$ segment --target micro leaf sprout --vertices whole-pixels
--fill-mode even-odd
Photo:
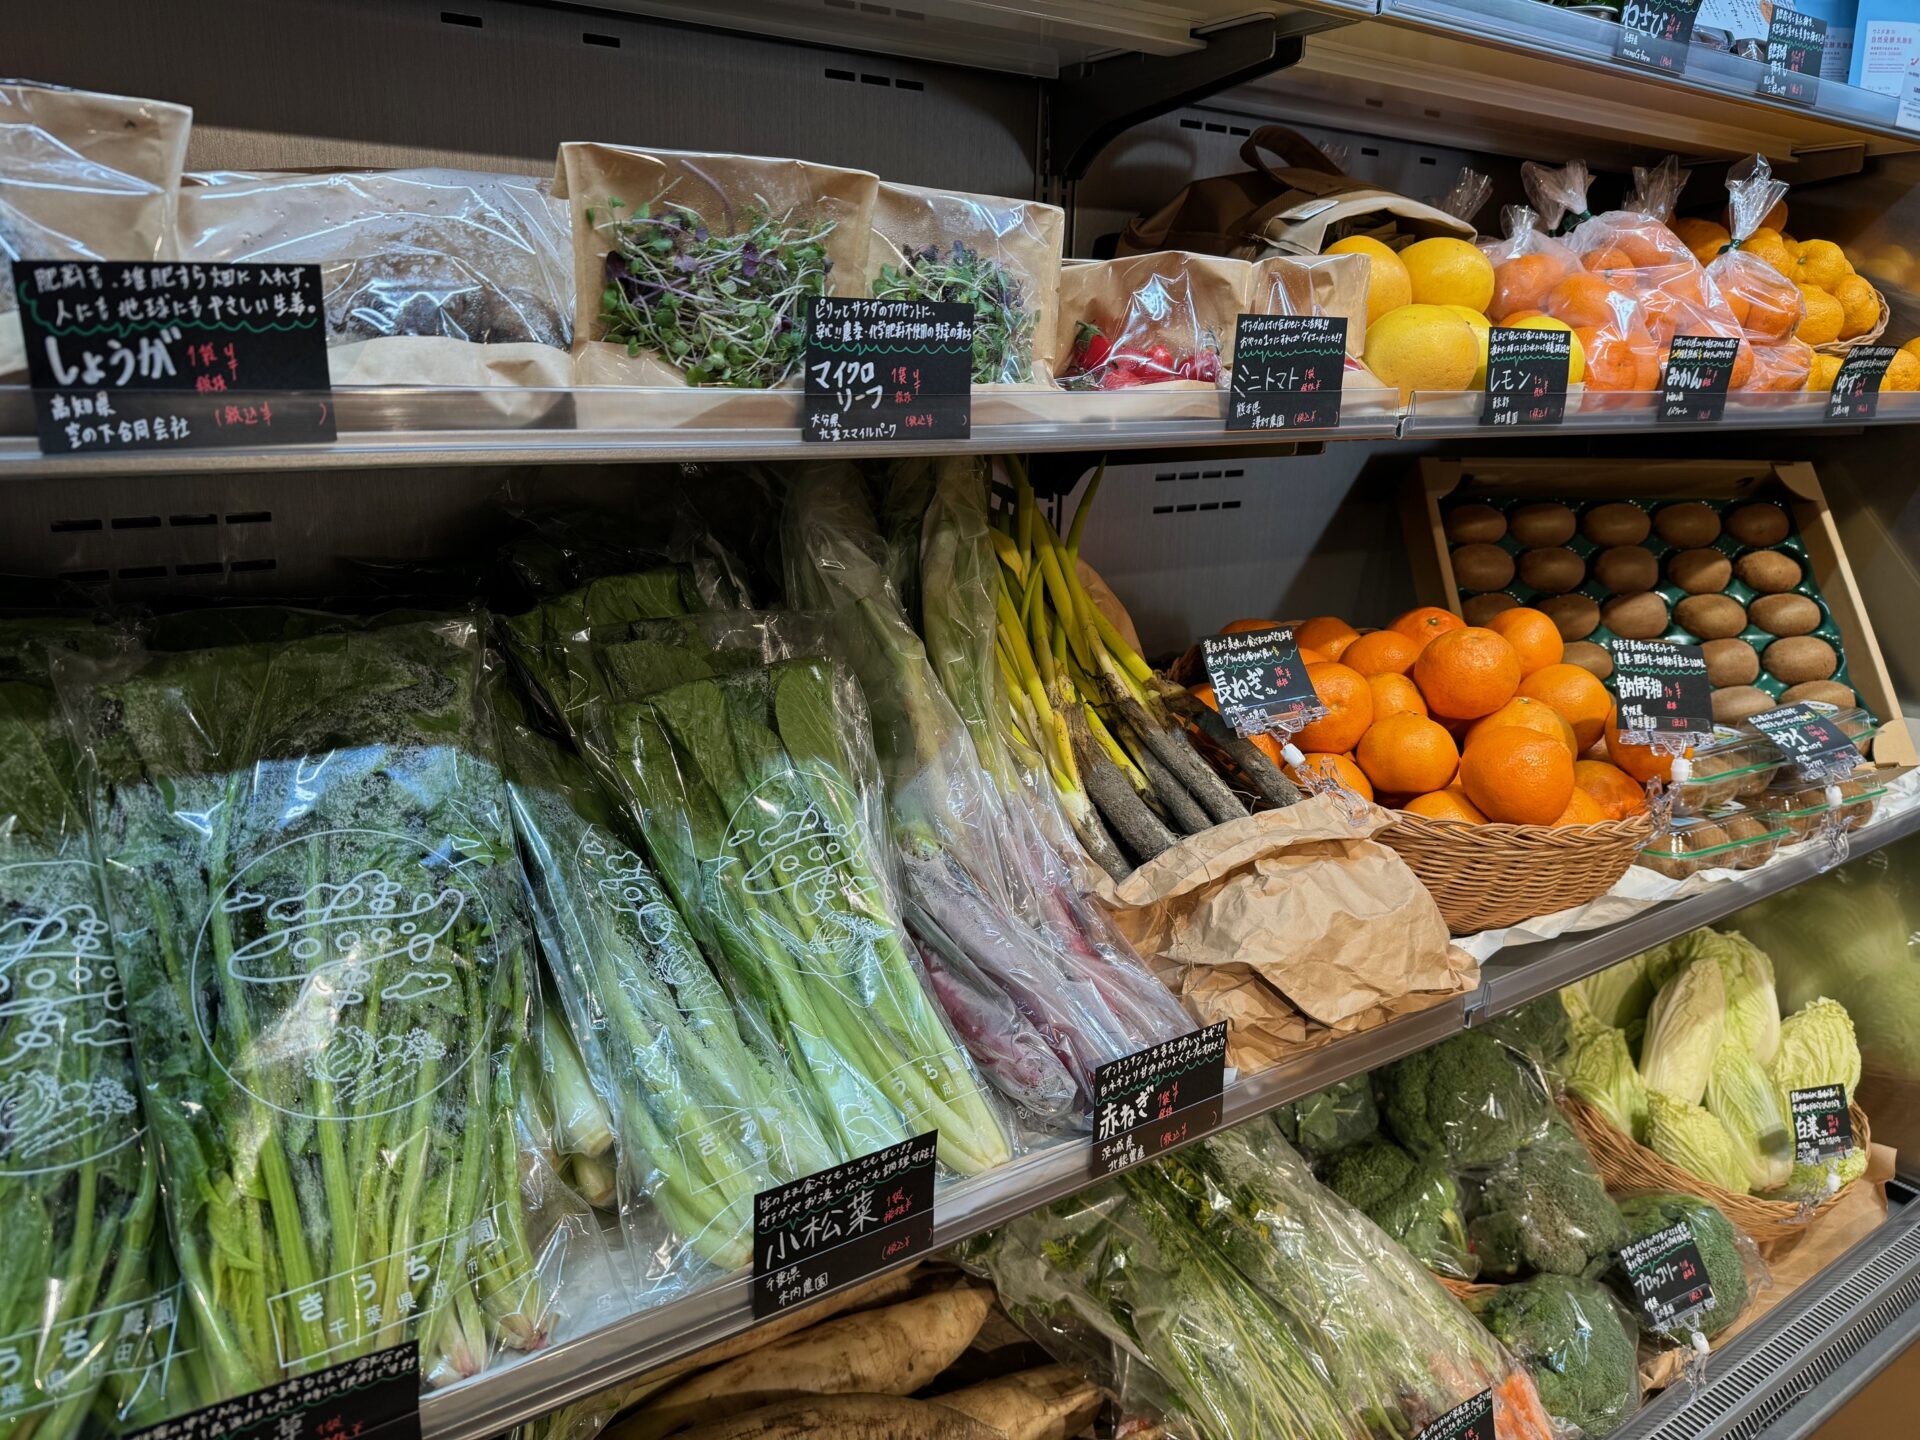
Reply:
[[[974,308],[972,379],[975,383],[1024,383],[1032,379],[1032,354],[1035,319],[1018,276],[1002,262],[956,240],[944,257],[937,246],[905,249],[900,266],[884,265],[872,285],[875,299],[965,303]]]

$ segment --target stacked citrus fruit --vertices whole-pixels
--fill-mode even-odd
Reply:
[[[1327,254],[1364,254],[1370,261],[1365,362],[1378,378],[1401,389],[1403,399],[1414,390],[1459,390],[1471,388],[1484,367],[1486,314],[1495,292],[1494,267],[1477,246],[1461,238],[1437,237],[1416,241],[1399,252],[1373,237],[1349,237],[1327,247]]]
[[[1502,611],[1485,627],[1472,627],[1447,610],[1424,606],[1399,616],[1387,628],[1364,634],[1337,617],[1319,616],[1293,628],[1311,679],[1327,714],[1293,737],[1307,764],[1379,803],[1441,821],[1551,825],[1599,824],[1646,810],[1644,783],[1670,762],[1616,742],[1611,695],[1593,674],[1563,661],[1560,632],[1548,615],[1524,606]],[[1235,622],[1247,629],[1269,622]]]

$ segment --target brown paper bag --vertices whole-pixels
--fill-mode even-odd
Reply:
[[[1329,797],[1312,797],[1293,806],[1233,820],[1185,839],[1117,884],[1108,879],[1096,892],[1122,931],[1204,1023],[1230,1022],[1230,1061],[1241,1069],[1260,1070],[1325,1034],[1348,1033],[1427,1006],[1477,984],[1477,965],[1449,942],[1446,926],[1428,893],[1393,851],[1370,838],[1388,819],[1375,809],[1355,826]]]
[[[1164,252],[1107,261],[1067,263],[1062,272],[1055,347],[1063,383],[1069,388],[1112,391],[1129,369],[1141,379],[1123,388],[1142,389],[1147,397],[1172,399],[1184,392],[1198,395],[1204,412],[1217,419],[1225,370],[1230,367],[1237,316],[1247,308],[1252,269],[1248,262],[1179,252]],[[1108,358],[1085,366],[1078,344],[1084,325],[1112,344]],[[1165,353],[1146,365],[1134,364],[1125,357],[1152,355],[1157,350]]]
[[[175,198],[181,183],[192,113],[189,108],[164,102],[43,86],[28,82],[0,82],[0,133],[7,137],[0,158],[0,376],[11,376],[27,368],[8,257],[137,261],[175,258]]]
[[[959,244],[1005,273],[1004,328],[1013,342],[1000,348],[982,373],[982,352],[976,342],[976,387],[1051,385],[1056,360],[1058,291],[1064,232],[1064,211],[1051,205],[881,182],[878,188],[867,265],[870,293],[886,298],[959,301],[980,304],[974,296],[946,293],[915,281],[915,257],[931,250],[945,260]]]
[[[688,382],[682,367],[647,349],[631,356],[624,345],[607,343],[601,311],[613,219],[633,216],[644,205],[657,215],[682,206],[716,235],[740,233],[754,210],[812,232],[822,229],[828,267],[820,293],[855,297],[865,293],[867,253],[878,178],[870,173],[790,160],[692,152],[658,151],[587,142],[564,142],[559,149],[553,193],[569,202],[574,270],[576,383],[684,387]],[[795,346],[784,369],[768,378],[770,386],[798,386],[800,350]],[[696,423],[730,423],[716,411]],[[804,322],[803,303],[790,316],[795,328]],[[597,352],[590,363],[578,363],[588,349]]]
[[[1367,317],[1368,290],[1371,262],[1364,254],[1341,254],[1316,256],[1281,256],[1258,261],[1253,265],[1248,313],[1264,315],[1338,316],[1347,320],[1347,352],[1356,357],[1363,354]]]

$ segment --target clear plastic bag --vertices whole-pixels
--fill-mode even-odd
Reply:
[[[26,369],[11,266],[17,260],[151,260],[175,258],[176,205],[193,114],[188,107],[23,81],[0,81],[0,131],[6,138],[0,162],[0,377]]]
[[[1388,1132],[1415,1156],[1439,1160],[1451,1169],[1497,1162],[1542,1135],[1555,1115],[1539,1072],[1486,1032],[1472,1028],[1375,1072],[1382,1099],[1381,1113]]]
[[[1789,340],[1805,315],[1805,301],[1797,286],[1764,258],[1743,248],[1752,241],[1768,215],[1785,196],[1788,185],[1773,178],[1769,161],[1757,154],[1731,167],[1727,176],[1730,246],[1708,263],[1707,273],[1745,336],[1756,345],[1777,345]]]
[[[1108,390],[1181,382],[1218,387],[1231,364],[1236,318],[1246,307],[1252,268],[1246,261],[1178,252],[1158,252],[1108,261],[1071,262],[1062,271],[1060,293],[1060,380],[1069,389]]]
[[[1450,188],[1434,202],[1439,208],[1461,220],[1471,224],[1475,215],[1482,209],[1491,195],[1492,185],[1490,177],[1469,167],[1462,166]]]
[[[1578,1275],[1619,1248],[1625,1238],[1625,1224],[1581,1139],[1557,1115],[1543,1134],[1488,1165],[1474,1167],[1461,1173],[1468,1218],[1468,1234],[1484,1278],[1505,1281],[1540,1273]]]
[[[1477,243],[1495,269],[1495,292],[1487,310],[1490,320],[1502,324],[1546,313],[1546,298],[1564,279],[1582,269],[1578,258],[1565,244],[1549,237],[1539,224],[1539,216],[1526,206],[1506,206],[1501,213],[1506,236],[1502,239],[1483,238]]]
[[[1573,1276],[1542,1275],[1503,1287],[1469,1303],[1477,1319],[1533,1374],[1543,1406],[1554,1419],[1592,1440],[1602,1440],[1642,1405],[1642,1390],[1638,1366],[1639,1325],[1605,1286]]]
[[[150,1133],[157,1139],[167,1213],[213,1389],[230,1396],[415,1337],[429,1384],[477,1373],[496,1349],[535,1349],[561,1328],[560,1286],[599,1243],[597,1230],[527,1135],[517,1081],[536,1002],[529,939],[492,731],[480,703],[481,651],[477,624],[464,618],[217,649],[55,662],[56,682],[87,759],[90,799]]]
[[[1335,1153],[1321,1165],[1320,1174],[1330,1190],[1362,1212],[1428,1270],[1463,1281],[1474,1280],[1480,1267],[1468,1244],[1459,1188],[1453,1178],[1436,1163],[1419,1161],[1394,1142],[1376,1136]]]
[[[1343,317],[1347,322],[1346,348],[1351,356],[1363,347],[1368,314],[1367,301],[1371,263],[1364,254],[1273,256],[1253,263],[1248,314]]]
[[[1370,1075],[1361,1074],[1289,1103],[1274,1113],[1284,1136],[1312,1158],[1327,1156],[1373,1138],[1379,1133],[1380,1117],[1373,1095]]]
[[[536,925],[564,1017],[596,1095],[604,1100],[619,1138],[615,1197],[648,1300],[688,1288],[705,1265],[731,1271],[749,1262],[754,1194],[850,1158],[830,1144],[800,1098],[802,1088],[758,1010],[738,1005],[707,964],[691,931],[582,761],[563,743],[533,730],[513,695],[494,693],[513,815]],[[563,1151],[569,1116],[563,1105],[556,1117]],[[576,1175],[580,1153],[596,1159],[605,1148],[575,1147]],[[572,1086],[556,1076],[562,1101]]]
[[[1678,1224],[1686,1224],[1698,1248],[1713,1295],[1711,1305],[1664,1332],[1648,1329],[1643,1332],[1663,1346],[1700,1348],[1730,1327],[1742,1316],[1750,1300],[1771,1284],[1768,1270],[1755,1244],[1716,1207],[1704,1198],[1676,1192],[1654,1191],[1622,1196],[1618,1204],[1627,1228],[1621,1246],[1651,1237]],[[1612,1261],[1595,1269],[1631,1313],[1640,1314],[1631,1284],[1618,1261],[1617,1246]]]
[[[572,262],[564,206],[552,198],[550,180],[430,167],[429,169],[214,176],[179,193],[180,259],[214,262],[274,262],[319,264],[330,344],[400,337],[436,337],[482,344],[533,343],[565,350],[572,340]]]
[[[967,730],[951,707],[890,586],[885,546],[854,467],[833,463],[805,467],[793,476],[785,510],[784,543],[789,594],[795,602],[834,617],[836,636],[867,696],[903,876],[909,923],[926,948],[941,957],[945,985],[978,977],[1011,1003],[1045,1049],[1006,1067],[998,1045],[949,1007],[950,1017],[1003,1093],[1045,1129],[1087,1124],[1096,1067],[1194,1028],[1171,1004],[1160,1012],[1179,1021],[1143,1034],[1109,1006],[1107,997],[1070,954],[1070,928],[1043,925],[1034,895],[1014,899],[1024,872],[1012,821],[982,772]],[[1064,1095],[1042,1064],[1050,1054],[1072,1080]],[[1002,1039],[1025,1038],[1018,1029]]]
[[[1644,214],[1666,225],[1671,225],[1679,199],[1692,173],[1680,168],[1678,156],[1668,155],[1653,167],[1636,165],[1632,167],[1633,184],[1622,203],[1623,210]]]
[[[973,384],[1049,384],[1054,366],[1059,275],[1064,233],[1064,211],[1036,202],[948,192],[882,182],[875,203],[868,266],[871,294],[881,299],[962,302],[975,307]]]
[[[1587,197],[1592,178],[1585,161],[1574,160],[1559,168],[1536,162],[1524,162],[1521,168],[1523,186],[1547,234],[1563,237],[1591,217]]]

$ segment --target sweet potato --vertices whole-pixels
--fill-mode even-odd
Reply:
[[[994,1302],[991,1287],[967,1284],[827,1322],[696,1375],[656,1395],[649,1405],[617,1429],[617,1440],[659,1440],[682,1429],[799,1396],[844,1393],[908,1395],[938,1376],[967,1348]]]
[[[931,1403],[963,1413],[1001,1433],[1008,1440],[1072,1440],[1094,1420],[1104,1398],[1101,1389],[1068,1365],[1049,1365],[1009,1375],[935,1397]]]
[[[881,1395],[849,1394],[787,1400],[683,1432],[686,1440],[866,1440],[1001,1440],[999,1433],[959,1413],[926,1402]]]

